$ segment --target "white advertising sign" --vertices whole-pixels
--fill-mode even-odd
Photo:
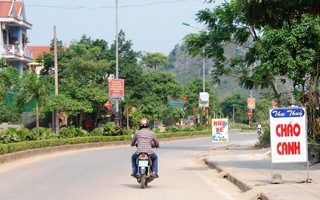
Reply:
[[[209,93],[207,92],[200,92],[199,97],[199,107],[209,107]]]
[[[228,142],[228,119],[212,119],[212,142]]]
[[[300,162],[308,162],[307,139],[306,112],[304,108],[296,108],[275,108],[270,110],[270,129],[271,143],[272,163]]]

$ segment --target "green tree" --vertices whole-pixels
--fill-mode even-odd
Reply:
[[[166,104],[166,100],[168,96],[175,98],[181,98],[182,92],[182,88],[180,84],[176,81],[173,74],[168,72],[154,71],[143,72],[143,77],[140,90],[142,91],[141,98],[136,99],[138,103],[137,107],[142,111],[142,114],[150,119],[154,119],[156,118],[161,121],[168,115],[169,110]]]
[[[318,1],[309,1],[293,0],[289,1],[267,0],[238,0],[238,9],[245,15],[248,20],[249,18],[249,23],[255,26],[260,27],[269,26],[275,28],[279,28],[286,23],[290,23],[294,20],[298,20],[300,21],[303,14],[312,14],[316,16],[320,14],[319,10],[320,4]],[[212,2],[212,0],[209,1]]]
[[[5,67],[6,66],[0,64],[0,102],[2,102],[5,95],[11,90],[13,90],[15,83],[19,80],[19,76],[18,71],[17,69],[11,66]],[[5,62],[2,58],[1,62]]]
[[[289,78],[293,83],[294,93],[299,104],[307,107],[308,117],[308,122],[313,134],[313,139],[315,139],[320,130],[319,123],[317,123],[317,109],[319,105],[318,95],[319,91],[319,75],[320,57],[318,53],[320,50],[319,44],[320,36],[320,29],[319,27],[320,17],[314,18],[313,16],[303,15],[300,21],[292,21],[290,24],[284,23],[281,29],[274,29],[266,28],[265,33],[259,48],[259,57],[262,63],[256,70],[269,72],[269,76],[263,77],[267,80],[279,76],[285,83]],[[288,103],[283,105],[291,105]]]
[[[16,100],[16,103],[19,108],[23,110],[26,104],[27,103],[33,100],[35,100],[36,104],[35,106],[36,118],[36,129],[38,139],[39,137],[39,129],[40,109],[41,107],[45,107],[47,101],[50,94],[53,90],[53,86],[51,81],[46,77],[43,77],[39,78],[37,74],[28,72],[24,72],[24,73],[21,79],[18,84],[18,88],[17,92],[15,96]]]
[[[257,54],[257,48],[256,44],[260,41],[260,35],[258,31],[248,23],[246,17],[237,8],[237,1],[230,1],[229,3],[225,2],[219,6],[214,8],[212,11],[208,9],[202,10],[197,13],[197,20],[205,25],[205,29],[201,30],[198,34],[190,34],[184,37],[184,42],[187,53],[194,56],[198,55],[214,60],[214,66],[211,72],[212,80],[215,84],[220,84],[221,77],[226,76],[230,76],[235,77],[241,86],[245,89],[262,88],[271,87],[274,79],[270,79],[268,83],[265,82],[266,79],[262,79],[263,74],[255,77],[251,69],[258,63]],[[235,50],[239,50],[242,53],[237,54]],[[265,73],[261,70],[260,73]]]
[[[185,118],[186,116],[184,110],[179,108],[175,108],[171,110],[170,115],[171,118],[179,122],[180,125],[181,120]]]
[[[256,106],[253,113],[253,118],[256,119],[257,122],[261,122],[266,121],[269,119],[269,112],[271,107],[272,101],[271,99],[261,99],[257,101],[256,102]]]
[[[5,64],[5,60],[1,58],[0,67],[0,122],[4,121],[7,122],[15,122],[19,121],[20,117],[19,115],[20,115],[19,111],[15,106],[14,101],[13,103],[14,90],[15,86],[19,79],[19,74],[17,69],[11,66],[6,67]]]
[[[201,114],[199,115],[204,115],[204,113],[203,108],[196,109],[199,107],[199,96],[200,92],[203,92],[203,83],[201,78],[197,78],[192,81],[186,84],[183,89],[183,95],[188,97],[185,103],[185,111],[187,115],[196,115]],[[208,113],[215,116],[222,113],[221,112],[221,111],[219,99],[217,97],[213,92],[208,84],[206,82],[205,87],[205,91],[209,93],[209,101],[210,113]]]
[[[60,81],[59,85],[61,93],[65,95],[66,97],[70,97],[78,102],[77,104],[83,104],[78,109],[79,118],[78,123],[81,128],[85,113],[90,113],[95,111],[94,118],[94,126],[97,126],[98,115],[104,104],[108,98],[108,90],[107,92],[108,83],[106,77],[107,72],[109,64],[105,60],[99,61],[91,61],[90,50],[86,56],[82,55],[75,56],[67,63],[62,67],[66,68],[62,70]],[[72,49],[68,49],[68,51],[72,51]]]
[[[247,124],[248,122],[248,118],[247,113],[249,110],[247,107],[247,98],[239,94],[235,94],[233,95],[225,98],[223,102],[221,102],[221,106],[222,112],[225,118],[234,119],[234,122],[239,123],[243,123]]]
[[[140,64],[145,67],[153,68],[155,71],[157,68],[157,66],[165,66],[169,65],[168,59],[169,58],[161,53],[157,52],[155,53],[145,52],[144,55],[141,56],[141,59]]]
[[[167,96],[170,96],[174,98],[180,98],[182,95],[182,88],[180,84],[175,80],[174,75],[174,74],[169,72],[153,71],[149,71],[144,73],[146,84],[146,95],[153,94],[154,94],[163,100],[165,100]]]

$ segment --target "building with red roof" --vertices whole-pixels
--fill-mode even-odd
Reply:
[[[51,47],[49,46],[28,46],[28,49],[32,51],[33,53],[33,60],[37,59],[38,57],[44,53],[50,53],[51,51]]]
[[[6,64],[16,67],[19,71],[20,76],[22,74],[24,69],[28,69],[28,64],[33,61],[33,54],[31,50],[27,48],[28,39],[27,35],[27,31],[32,28],[32,24],[28,22],[27,23],[25,9],[23,0],[0,0],[0,25],[1,29],[0,34],[0,57],[6,59]]]

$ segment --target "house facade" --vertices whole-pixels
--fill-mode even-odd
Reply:
[[[25,9],[23,0],[0,0],[0,29],[1,27],[0,36],[0,58],[4,58],[6,62],[6,65],[10,65],[18,69],[20,75],[22,75],[23,71],[29,69],[29,65],[33,60],[33,52],[26,46],[29,41],[27,35],[27,31],[32,28],[32,24],[28,22],[27,23]]]

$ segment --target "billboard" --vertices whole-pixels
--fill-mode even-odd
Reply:
[[[124,79],[110,79],[109,82],[109,100],[124,100]]]
[[[307,139],[306,112],[305,108],[300,108],[296,107],[294,108],[275,108],[270,110],[270,131],[271,143],[272,163],[300,162],[308,162]]]
[[[224,119],[212,119],[212,142],[228,142],[228,119],[222,118]]]
[[[199,97],[199,107],[209,107],[209,93],[207,92],[200,92]]]
[[[255,98],[248,98],[247,101],[247,105],[248,109],[255,109]]]

